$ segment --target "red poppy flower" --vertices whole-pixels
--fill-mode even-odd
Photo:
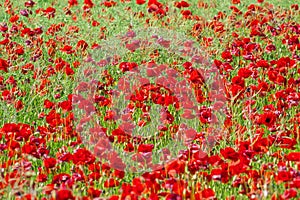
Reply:
[[[289,183],[291,184],[289,184],[291,188],[295,188],[300,189],[300,178],[298,178],[294,179],[294,180]]]
[[[110,0],[109,1],[105,1],[105,2],[101,4],[104,5],[106,7],[112,7],[116,5],[118,3]]]
[[[239,159],[239,155],[234,149],[230,147],[226,147],[226,148],[220,150],[221,155],[226,159],[231,159],[229,160],[237,161]]]
[[[47,99],[45,100],[44,101],[44,107],[48,109],[49,109],[53,108],[55,104],[49,100]]]
[[[115,177],[121,179],[123,179],[125,175],[125,172],[117,169],[115,169],[113,175]]]
[[[18,15],[13,15],[15,16],[11,16],[9,20],[12,24],[13,23],[17,21],[18,21],[19,17]]]
[[[93,173],[89,174],[88,178],[89,176],[89,180],[93,181],[98,180],[101,178],[101,174],[98,172],[91,172]]]
[[[67,111],[71,111],[72,109],[72,101],[71,100],[67,100],[65,101],[64,101],[60,103],[59,104],[58,106],[64,110]]]
[[[22,72],[23,74],[27,74],[29,71],[33,71],[34,69],[34,65],[30,63],[23,65],[22,68]]]
[[[17,55],[23,55],[24,54],[24,50],[23,46],[18,46],[15,51]]]
[[[147,1],[145,0],[136,0],[136,4],[141,5],[145,3]]]
[[[75,73],[73,69],[68,65],[67,65],[65,69],[65,73],[69,76],[74,74]]]
[[[260,114],[259,122],[258,120],[259,124],[263,124],[267,126],[268,127],[270,127],[274,125],[276,121],[277,117],[276,114],[275,114],[272,112],[267,112],[265,113],[261,115]]]
[[[281,195],[280,196],[281,199],[291,199],[297,197],[297,190],[293,188],[289,189],[286,189],[284,193]]]
[[[23,109],[24,105],[22,101],[20,100],[19,100],[15,102],[14,106],[17,112]]]
[[[161,112],[160,116],[161,116],[160,120],[166,124],[172,124],[175,119],[173,115],[167,110],[163,110],[163,112]]]
[[[65,173],[59,173],[61,174],[54,175],[53,179],[52,180],[52,184],[61,184],[67,182],[69,179],[70,181],[71,176],[69,174]]]
[[[202,107],[201,107],[199,111],[198,116],[200,121],[205,124],[207,123],[211,123],[212,121],[213,116],[212,111],[210,108]]]
[[[112,196],[108,199],[111,200],[119,200],[121,198],[119,196],[115,195]]]
[[[176,194],[172,193],[174,194],[167,194],[165,198],[165,200],[181,200],[182,198],[180,195]]]
[[[8,65],[7,61],[0,58],[0,70],[3,70],[4,72],[8,72],[8,68],[7,70],[8,67]]]
[[[70,153],[63,153],[65,154],[60,154],[62,155],[58,156],[58,160],[62,161],[63,162],[68,162],[72,160],[72,154]]]
[[[279,147],[289,149],[295,149],[295,144],[296,146],[297,142],[295,138],[286,137],[282,137],[282,136],[277,139],[279,140],[276,140],[276,144],[277,143]]]
[[[78,48],[82,50],[83,51],[85,51],[87,49],[88,45],[86,42],[87,41],[81,40],[80,39],[77,43],[76,47],[78,50]]]
[[[36,145],[28,143],[24,144],[26,145],[23,145],[22,149],[22,153],[33,155],[36,157],[38,157]]]
[[[6,45],[11,41],[7,38],[4,38],[1,42],[0,40],[0,45]],[[0,31],[1,31],[1,30],[0,29]]]
[[[275,176],[275,181],[276,179],[277,183],[283,182],[287,182],[291,180],[292,178],[292,177],[289,171],[279,171],[276,177]]]
[[[59,125],[63,122],[62,121],[60,114],[56,113],[55,110],[51,110],[49,114],[46,117],[46,121],[50,126],[54,127]]]
[[[208,188],[203,190],[202,189],[201,194],[202,198],[207,198],[207,199],[215,197],[215,193],[212,189]]]
[[[76,0],[68,0],[68,3],[70,7],[78,5],[78,1]]]
[[[45,158],[44,160],[44,164],[45,168],[48,168],[46,169],[50,168],[54,168],[56,165],[56,159],[54,158]]]
[[[225,72],[229,72],[233,70],[232,64],[231,66],[230,63],[226,62],[222,64],[219,68],[219,69],[222,73],[223,69]]]
[[[270,45],[267,45],[265,49],[267,53],[269,53],[276,50],[276,46],[272,44],[268,44]]]
[[[189,73],[190,75],[189,79],[192,83],[197,84],[201,84],[201,85],[205,82],[204,78],[201,73],[201,72],[195,69],[191,69],[190,73]]]
[[[212,181],[213,180],[217,180],[222,182],[223,183],[227,183],[229,181],[229,177],[228,172],[222,169],[213,169],[211,172]]]
[[[295,10],[296,11],[300,10],[299,9],[299,5],[298,4],[294,4],[290,6],[292,7],[291,8]]]
[[[224,60],[228,62],[231,62],[232,60],[232,56],[230,51],[226,50],[224,51],[223,51],[221,55]]]
[[[39,174],[37,178],[37,182],[41,182],[42,183],[47,181],[48,177],[46,174]]]
[[[183,18],[188,19],[192,16],[192,12],[189,10],[182,10],[181,13],[183,16]]]
[[[54,18],[55,16],[56,9],[52,7],[48,7],[47,9],[41,11],[46,15],[47,15],[48,18],[51,19],[49,18]]]
[[[56,195],[56,199],[59,200],[73,200],[75,199],[71,191],[67,189],[59,189],[61,190],[57,191]]]
[[[19,142],[16,141],[11,139],[8,143],[7,141],[7,148],[8,148],[12,150],[19,149],[20,147],[20,146]],[[29,155],[31,152],[30,150],[26,151],[24,150],[23,149],[23,148],[25,145],[22,147],[22,152],[27,153],[28,152]]]
[[[141,144],[140,146],[139,144],[138,151],[139,152],[144,152],[142,153],[151,152],[153,150],[154,146],[153,144]]]
[[[289,161],[293,161],[300,162],[300,152],[290,152],[290,153],[286,155],[286,159]]]
[[[208,162],[212,165],[217,164],[223,162],[223,160],[217,155],[212,155],[214,156],[210,156],[208,159]]]
[[[173,161],[168,163],[166,167],[167,172],[170,172],[174,170],[176,173],[180,174],[184,172],[185,166],[185,162],[177,160],[175,160]]]
[[[28,1],[24,3],[25,7],[33,7],[35,4],[35,2],[31,0]]]
[[[175,2],[174,6],[175,4],[175,7],[180,8],[185,8],[190,6],[190,4],[185,1],[181,1],[179,2]]]
[[[244,78],[239,76],[236,76],[232,78],[232,82],[234,85],[238,85],[243,88],[245,87],[245,82]]]
[[[123,62],[121,62],[119,66],[119,67],[123,73],[124,72],[129,71],[139,66],[135,63]]]
[[[67,53],[67,54],[71,54],[75,52],[76,51],[72,49],[73,47],[69,45],[66,45],[62,48],[60,48],[61,51]]]
[[[77,149],[73,155],[73,156],[72,160],[74,164],[90,164],[94,162],[95,160],[95,158],[90,151],[86,150],[87,149],[79,148],[81,149]]]
[[[247,78],[251,76],[253,72],[249,69],[245,68],[240,68],[238,72],[238,76],[245,78]]]
[[[92,8],[94,5],[95,4],[91,1],[93,0],[84,0],[84,4],[89,8]]]

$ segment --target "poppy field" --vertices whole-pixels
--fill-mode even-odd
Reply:
[[[182,1],[150,0],[0,0],[0,9],[0,199],[29,200],[33,199],[52,200],[92,199],[127,200],[153,200],[252,199],[270,199],[274,200],[300,199],[300,11],[298,1],[266,0],[188,0]]]

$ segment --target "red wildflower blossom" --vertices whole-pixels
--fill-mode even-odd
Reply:
[[[202,198],[209,199],[210,199],[214,197],[215,195],[215,193],[212,189],[208,188],[206,190],[205,188],[202,192],[201,190],[201,193],[198,198],[199,199],[204,199]]]
[[[175,4],[175,7],[180,8],[185,8],[190,6],[190,4],[185,1],[181,1],[179,2],[175,2],[174,6]]]
[[[239,76],[236,76],[232,78],[232,82],[234,85],[238,85],[243,88],[245,87],[245,82],[244,78]]]
[[[59,156],[58,155],[58,160],[62,161],[63,162],[68,162],[72,160],[73,159],[73,155],[69,153],[65,153],[63,154]]]
[[[91,152],[85,149],[81,148],[79,149],[77,149],[73,155],[72,159],[74,164],[90,164],[94,162],[95,161],[95,157],[91,154]]]
[[[184,19],[188,19],[191,18],[192,14],[193,13],[189,10],[182,10],[181,13]]]
[[[47,98],[44,102],[44,107],[48,109],[49,109],[53,108],[55,104],[49,100]]]
[[[84,40],[80,40],[80,42],[79,40],[76,47],[78,50],[78,48],[82,50],[83,51],[85,51],[87,49],[88,45]]]
[[[13,15],[15,16],[11,16],[9,20],[12,24],[13,23],[17,21],[18,21],[19,17],[18,15]]]
[[[56,9],[52,7],[48,7],[47,9],[41,11],[50,19],[51,18],[52,18],[56,17],[55,16]]]
[[[0,70],[3,70],[4,72],[8,72],[8,68],[7,70],[8,67],[8,65],[7,61],[0,58]]]
[[[59,184],[67,182],[69,179],[70,181],[71,176],[69,174],[65,173],[59,173],[61,174],[54,175],[53,179],[52,180],[52,184]]]
[[[71,111],[72,109],[72,101],[71,100],[68,100],[64,101],[60,103],[59,102],[59,107],[66,111]]]
[[[289,161],[293,161],[300,162],[300,152],[290,152],[287,156],[286,154],[286,159]]]
[[[66,45],[62,48],[60,48],[61,51],[67,53],[67,54],[71,54],[75,52],[75,50],[73,50],[73,47],[68,45]]]
[[[245,78],[246,78],[250,77],[253,73],[250,69],[244,68],[240,68],[238,72],[238,76]]]
[[[267,112],[261,115],[260,116],[259,120],[259,124],[263,124],[269,127],[273,126],[275,124],[277,116],[272,112]]]
[[[291,199],[297,197],[297,190],[293,188],[285,190],[285,192],[281,195],[280,196],[281,199]]]
[[[76,0],[68,0],[68,3],[70,7],[78,5],[78,1]]]
[[[117,2],[109,0],[110,1],[106,1],[103,3],[101,4],[104,5],[105,7],[109,7],[107,8],[115,6],[117,3]]]
[[[143,153],[147,152],[151,152],[153,150],[154,146],[153,144],[141,144],[140,146],[139,144],[138,151],[139,152],[145,152]]]
[[[176,173],[180,174],[184,172],[185,167],[185,163],[182,161],[175,160],[167,164],[166,169],[169,173],[170,172],[174,170]]]
[[[292,7],[291,8],[295,10],[296,11],[300,10],[299,9],[299,5],[298,4],[294,4],[290,6]]]
[[[145,3],[147,1],[145,0],[136,0],[136,4],[141,5]]]
[[[54,158],[47,158],[45,159],[44,160],[44,164],[45,168],[48,168],[46,169],[50,168],[54,168],[56,164],[56,159]]]
[[[93,4],[92,0],[84,0],[84,6],[85,4],[88,8],[92,8],[94,6],[94,2]]]
[[[15,102],[14,106],[17,112],[23,109],[24,105],[22,101],[20,100],[19,100]]]
[[[213,169],[211,172],[212,181],[213,180],[218,180],[222,182],[223,183],[227,183],[229,179],[229,176],[227,171],[222,169]]]
[[[230,51],[226,50],[224,52],[223,51],[221,55],[222,57],[225,61],[230,62],[232,61],[232,56]]]
[[[35,4],[35,2],[31,0],[28,1],[24,3],[25,7],[33,7]]]
[[[37,178],[37,182],[38,182],[42,183],[47,181],[48,177],[46,174],[39,174]]]
[[[61,190],[57,191],[56,195],[56,199],[59,200],[71,200],[75,199],[71,191],[66,189],[59,189]]]
[[[212,115],[212,110],[210,108],[202,107],[201,107],[199,111],[199,115],[198,113],[199,119],[200,121],[205,124],[207,123],[211,123],[212,121],[213,113]]]
[[[119,66],[119,67],[123,73],[124,72],[129,71],[139,66],[135,63],[123,62],[121,62]]]
[[[28,143],[27,142],[24,146],[23,144],[22,151],[23,153],[33,155],[36,157],[37,157],[37,150],[36,145]]]
[[[240,0],[232,0],[232,4],[239,4],[240,2]]]
[[[56,113],[55,110],[51,110],[49,114],[46,117],[46,121],[50,126],[54,127],[59,125],[63,122],[62,121],[60,114]]]
[[[230,147],[226,147],[226,148],[220,150],[221,155],[226,159],[231,159],[229,160],[237,161],[239,159],[239,155],[235,150]]]

